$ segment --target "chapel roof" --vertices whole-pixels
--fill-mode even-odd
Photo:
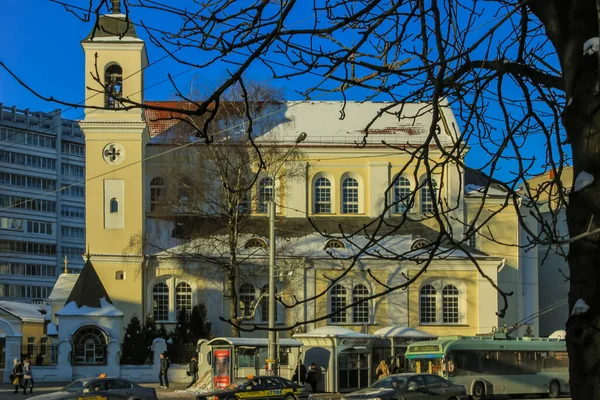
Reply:
[[[113,0],[112,13],[101,15],[100,16],[89,35],[84,40],[84,42],[113,40],[128,41],[141,41],[138,37],[134,25],[127,15],[121,13],[120,8],[119,0]]]
[[[89,258],[88,258],[77,280],[66,301],[66,304],[73,302],[80,308],[85,306],[93,308],[101,308],[103,298],[108,303],[113,304],[106,290],[92,264]]]

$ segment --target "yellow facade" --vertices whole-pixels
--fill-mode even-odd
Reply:
[[[84,41],[86,85],[92,88],[86,91],[86,119],[81,123],[86,139],[86,207],[87,245],[95,268],[115,306],[124,312],[125,325],[133,315],[145,317],[153,312],[155,305],[152,290],[157,283],[164,283],[169,289],[168,317],[160,322],[172,327],[176,320],[176,289],[181,282],[190,285],[193,303],[205,302],[215,321],[222,316],[227,317],[227,301],[222,272],[211,273],[201,261],[143,256],[143,245],[147,239],[146,217],[150,215],[150,181],[156,177],[164,177],[165,171],[189,157],[194,159],[191,148],[160,157],[163,152],[173,149],[172,145],[150,143],[147,123],[139,109],[127,110],[127,103],[110,110],[94,110],[105,105],[105,97],[95,93],[103,87],[89,75],[97,70],[102,75],[111,66],[117,64],[122,68],[122,96],[136,103],[143,102],[143,73],[134,74],[147,65],[144,43],[130,38],[125,40]],[[300,177],[288,180],[282,173],[277,189],[278,213],[289,218],[378,217],[384,208],[384,193],[409,160],[411,155],[379,144],[360,149],[353,146],[301,146],[302,158],[294,161],[303,172]],[[401,290],[392,297],[385,295],[368,302],[369,322],[353,323],[351,310],[346,321],[319,320],[313,327],[334,323],[359,331],[373,332],[382,327],[402,323],[437,335],[462,333],[472,334],[490,331],[495,320],[497,299],[492,287],[483,281],[468,260],[457,262],[436,261],[426,274],[419,277],[406,292]],[[436,179],[439,189],[437,194],[450,204],[461,203],[450,212],[449,224],[454,224],[456,237],[462,238],[462,219],[472,219],[479,200],[467,200],[463,211],[459,171],[451,166],[442,171],[435,167],[440,151],[432,148],[428,155],[433,169],[429,175],[422,163],[417,174],[414,161],[402,174],[409,179],[413,192],[426,179]],[[419,321],[420,288],[429,281],[442,285],[443,281],[454,282],[461,292],[460,321],[449,324],[440,322],[424,324]],[[414,275],[414,264],[388,262],[370,270],[376,281],[368,274],[372,261],[367,260],[364,267],[357,267],[341,281],[351,292],[360,281],[371,295],[386,289],[377,280],[387,285],[402,280],[400,271]],[[304,282],[285,282],[284,297],[290,303],[295,297],[306,298],[326,290],[331,278],[341,274],[332,267],[339,262],[331,262],[329,267],[314,267],[310,283],[304,271]],[[518,282],[518,250],[497,245],[481,236],[479,248],[490,255],[481,262],[496,281],[495,271],[504,257],[508,260],[502,276],[509,282]],[[331,296],[324,295],[301,307],[303,312],[283,310],[285,323],[291,326],[301,318],[317,320],[331,311]],[[487,225],[497,241],[515,242],[516,215],[505,210]],[[331,213],[315,213],[314,182],[319,177],[327,177],[332,185]],[[342,183],[347,176],[358,180],[358,213],[342,213]],[[418,190],[410,216],[434,230],[438,222],[421,212],[421,194]],[[255,287],[263,287],[267,258],[252,260],[258,266]],[[482,303],[490,304],[491,309],[482,314]],[[440,297],[445,286],[439,286]],[[492,209],[499,204],[491,204],[487,209]],[[388,216],[396,216],[390,209]],[[240,286],[245,278],[240,276]]]

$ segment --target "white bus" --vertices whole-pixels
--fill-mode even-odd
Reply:
[[[497,333],[493,336],[463,337],[459,336],[441,337],[435,341],[416,342],[409,346],[405,355],[409,372],[439,374],[454,383],[464,385],[469,395],[476,399],[497,395],[546,394],[553,398],[569,393],[568,358],[565,341],[557,339],[535,338],[508,338],[503,334]]]

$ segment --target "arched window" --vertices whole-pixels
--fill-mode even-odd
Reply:
[[[169,290],[166,284],[161,282],[154,285],[153,290],[153,313],[154,321],[167,321],[169,318]]]
[[[267,213],[268,207],[268,202],[273,200],[274,187],[272,178],[267,177],[260,180],[258,190],[258,196],[257,213]]]
[[[87,325],[78,329],[72,336],[73,354],[73,363],[77,365],[102,365],[106,364],[106,354],[107,338],[103,331],[97,327],[92,325]]]
[[[105,108],[119,108],[123,106],[120,100],[122,96],[122,87],[123,79],[122,68],[118,64],[114,64],[106,68],[105,75],[104,86],[105,84]]]
[[[110,213],[118,213],[119,211],[119,203],[117,199],[116,198],[112,198],[110,201]]]
[[[316,180],[314,188],[315,204],[315,214],[324,213],[331,213],[331,183],[329,179],[322,177]]]
[[[329,239],[325,244],[324,249],[328,249],[332,248],[339,249],[344,249],[346,248],[345,244],[341,241],[337,239]]]
[[[334,286],[330,290],[330,307],[331,313],[335,313],[331,317],[330,321],[333,323],[345,323],[347,319],[346,314],[346,310],[343,308],[346,307],[347,292],[346,288],[339,284]]]
[[[177,315],[179,316],[181,312],[185,312],[188,318],[191,314],[192,308],[192,290],[190,285],[184,282],[180,282],[176,287],[176,297]]]
[[[421,206],[421,213],[432,213],[434,210],[434,204],[436,199],[437,183],[434,179],[430,179],[431,186],[428,181],[423,182],[423,186],[421,188],[421,200],[420,198]],[[432,189],[433,191],[433,197],[432,194]]]
[[[409,207],[411,194],[411,187],[410,182],[407,178],[400,176],[394,183],[394,204],[393,213],[402,213],[406,211]]]
[[[165,190],[165,184],[163,178],[159,177],[156,177],[151,180],[150,185],[150,211],[155,211],[158,207]]]
[[[269,302],[268,289],[268,285],[264,285],[261,290],[261,295],[264,294],[264,295],[261,301],[261,321],[264,322],[268,322],[269,318]]]
[[[240,314],[245,317],[251,317],[253,312],[253,307],[256,299],[255,293],[255,289],[253,285],[249,283],[245,283],[240,286],[239,291],[239,302],[241,307]]]
[[[346,178],[342,184],[342,213],[354,214],[359,212],[359,185],[357,180],[353,178]]]
[[[443,310],[442,309],[444,323],[459,323],[459,292],[457,288],[453,285],[449,285],[444,287],[442,294],[442,298]]]
[[[437,310],[436,301],[436,292],[435,288],[431,285],[424,285],[420,290],[420,323],[435,323],[436,321]]]
[[[256,237],[248,240],[244,246],[244,248],[248,249],[249,248],[261,248],[265,249],[269,246],[265,239]]]
[[[369,323],[369,304],[367,300],[363,302],[358,304],[354,304],[352,312],[353,322],[356,323]],[[369,291],[366,286],[359,284],[354,286],[352,294],[352,302],[355,303],[369,296]]]

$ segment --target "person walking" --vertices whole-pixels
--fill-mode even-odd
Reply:
[[[192,386],[196,381],[198,376],[198,363],[195,357],[192,357],[189,363],[188,369],[188,373],[191,378],[191,382],[188,386],[188,388]]]
[[[168,358],[164,353],[160,353],[160,371],[159,375],[160,387],[163,388],[168,388],[169,386],[168,375],[168,370],[170,366],[170,362]]]
[[[376,373],[378,377],[378,380],[386,377],[390,375],[390,371],[388,366],[385,360],[381,360],[377,368],[376,369]]]
[[[19,387],[22,387],[24,391],[24,394],[26,394],[25,388],[23,385],[23,366],[21,362],[20,362],[16,359],[14,359],[13,367],[11,377],[11,381],[12,381],[15,388],[14,392],[15,394],[19,392]]]
[[[23,386],[24,390],[24,394],[26,394],[27,388],[30,384],[30,387],[29,394],[32,394],[32,392],[34,385],[34,381],[32,372],[30,359],[29,358],[24,361],[23,368],[23,376],[24,382]]]
[[[301,359],[300,359],[293,375],[292,380],[293,381],[298,383],[304,385],[306,381],[307,371],[305,365],[303,364]]]
[[[306,382],[310,384],[313,393],[317,393],[317,389],[320,376],[320,373],[319,369],[315,363],[311,363],[308,372],[306,379]]]

